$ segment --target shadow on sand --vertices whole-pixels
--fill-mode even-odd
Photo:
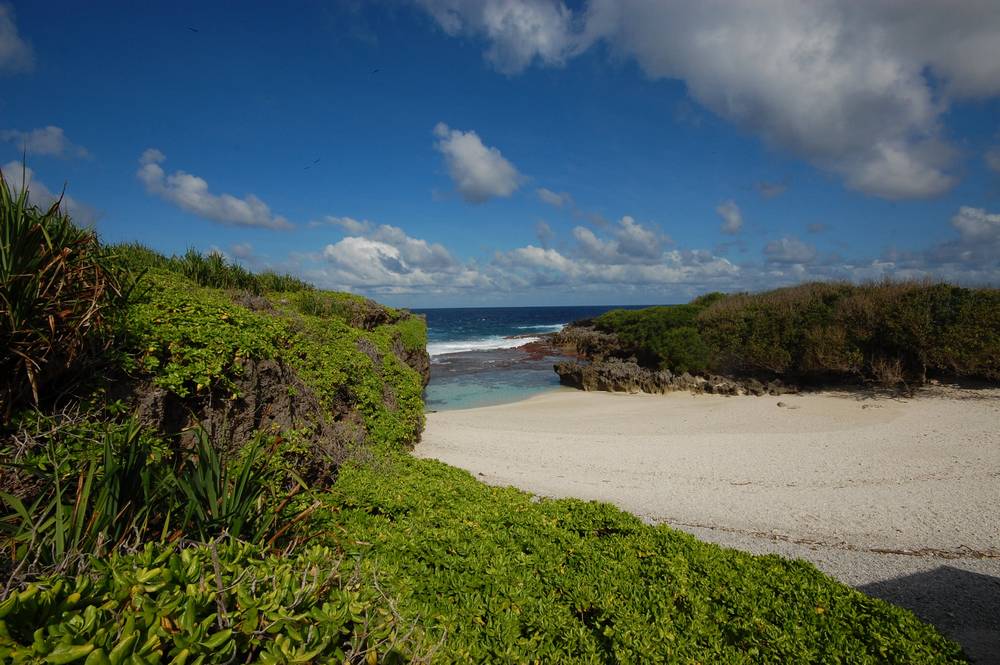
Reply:
[[[1000,578],[964,570],[945,565],[933,570],[862,586],[858,588],[865,593],[908,609],[962,645],[969,657],[977,664],[1000,664]]]

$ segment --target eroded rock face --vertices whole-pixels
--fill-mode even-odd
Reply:
[[[193,446],[196,429],[201,428],[208,432],[221,451],[231,453],[252,440],[256,432],[275,433],[297,430],[302,432],[308,450],[299,461],[298,471],[309,483],[328,484],[336,478],[336,470],[353,450],[364,444],[367,435],[361,416],[347,393],[326,410],[310,388],[302,382],[291,368],[276,360],[247,361],[241,375],[235,379],[237,397],[219,393],[193,398],[183,399],[151,382],[143,381],[130,387],[136,415],[144,425],[170,436],[177,436],[182,446]]]
[[[787,386],[778,381],[771,381],[766,385],[755,379],[735,379],[714,375],[703,377],[685,373],[678,375],[666,370],[653,370],[642,367],[633,361],[612,360],[589,363],[565,362],[556,364],[554,368],[562,384],[587,391],[600,391],[661,394],[674,391],[684,391],[732,396],[745,395],[775,395],[797,392],[795,388]]]
[[[400,339],[396,338],[393,342],[392,349],[393,353],[402,361],[417,372],[421,377],[423,387],[426,387],[430,379],[430,357],[425,348],[413,350],[407,350]]]

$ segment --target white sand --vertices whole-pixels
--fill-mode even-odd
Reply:
[[[994,662],[984,655],[1000,648],[1000,390],[966,390],[938,388],[911,399],[876,398],[849,393],[772,397],[723,397],[675,393],[663,396],[555,391],[514,404],[429,414],[424,440],[414,452],[469,470],[490,484],[513,485],[543,496],[607,500],[652,522],[665,522],[710,541],[755,552],[774,552],[807,559],[837,578],[913,609],[959,640],[982,662]]]

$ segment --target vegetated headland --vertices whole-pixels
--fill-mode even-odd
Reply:
[[[1000,382],[1000,289],[976,289],[931,282],[887,282],[856,285],[845,283],[813,283],[756,294],[707,294],[685,305],[611,311],[591,320],[576,322],[552,337],[552,343],[585,359],[584,363],[565,362],[555,366],[562,382],[581,389],[661,393],[679,389],[729,395],[794,393],[798,387],[822,388],[866,385],[907,392],[933,381],[946,380]]]
[[[414,662],[965,662],[961,648],[910,612],[842,585],[806,562],[726,550],[665,526],[653,527],[605,503],[541,499],[513,489],[488,487],[459,469],[409,455],[424,426],[422,389],[428,373],[423,319],[352,295],[321,291],[289,276],[249,273],[217,256],[165,257],[138,245],[104,246],[92,232],[75,227],[57,206],[41,211],[0,181],[0,285],[4,343],[0,391],[3,420],[0,533],[4,585],[0,599],[0,660],[19,663]]]

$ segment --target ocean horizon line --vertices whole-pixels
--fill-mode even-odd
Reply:
[[[500,306],[466,306],[444,307],[405,307],[404,309],[415,312],[430,311],[465,310],[508,310],[531,309],[546,309],[563,308],[567,309],[578,308],[607,308],[612,309],[621,308],[638,309],[650,307],[670,306],[684,303],[657,303],[655,304],[586,304],[556,305],[522,305]]]

